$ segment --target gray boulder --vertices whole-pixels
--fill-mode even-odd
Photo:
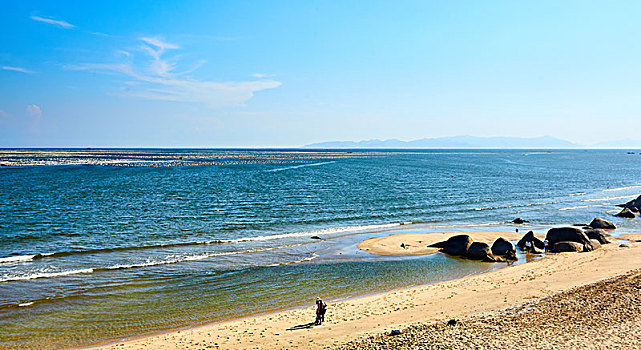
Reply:
[[[546,236],[546,239],[548,242],[549,247],[555,247],[556,242],[567,242],[565,241],[580,243],[583,247],[582,251],[589,251],[593,250],[593,247],[591,241],[582,229],[574,227],[564,227],[560,228],[553,228],[549,230]]]
[[[606,244],[611,243],[609,234],[605,231],[601,229],[596,229],[590,228],[583,231],[590,240],[596,240],[601,244]]]
[[[618,217],[629,218],[635,218],[636,216],[634,212],[630,209],[629,208],[625,208],[618,213],[619,214],[614,215]]]
[[[593,228],[608,229],[616,229],[616,226],[611,222],[603,219],[597,218],[596,218],[588,225]]]
[[[592,245],[594,250],[601,248],[601,245],[599,241],[594,239],[589,240],[591,241]]]
[[[522,250],[525,250],[526,246],[526,242],[532,242],[532,246],[540,250],[544,250],[545,248],[544,242],[534,236],[534,231],[530,231],[524,235],[517,243],[517,247]]]
[[[579,243],[570,241],[560,241],[555,243],[552,247],[552,252],[558,253],[565,252],[582,252],[583,250],[583,245]]]
[[[516,250],[513,244],[509,241],[501,237],[495,240],[495,241],[491,247],[491,251],[493,255],[498,256],[503,256],[511,260],[517,260],[516,255]]]
[[[469,248],[472,243],[471,237],[467,235],[458,235],[451,237],[447,240],[443,246],[442,251],[447,254],[451,255],[460,256],[466,256]]]

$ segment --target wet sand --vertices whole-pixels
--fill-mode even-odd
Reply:
[[[104,345],[105,349],[317,349],[337,347],[352,341],[368,340],[372,336],[392,330],[433,323],[442,323],[451,318],[464,319],[472,317],[481,317],[486,313],[522,305],[551,295],[632,271],[641,268],[641,243],[631,242],[628,248],[621,248],[618,243],[609,244],[593,252],[552,254],[538,260],[460,279],[424,286],[415,287],[338,302],[329,302],[325,323],[321,326],[314,326],[310,324],[314,319],[313,299],[308,308],[293,309],[275,313],[201,326],[194,328]],[[571,321],[577,323],[584,322],[592,316],[588,314],[579,314]],[[561,335],[559,347],[571,346],[570,338]],[[459,348],[468,348],[464,339],[458,341]],[[625,312],[625,309],[613,309],[610,313]]]

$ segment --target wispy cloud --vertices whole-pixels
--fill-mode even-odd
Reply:
[[[264,78],[271,77],[274,75],[270,74],[259,73],[255,73],[250,75],[252,76],[252,77],[261,79]]]
[[[76,27],[68,22],[67,22],[63,20],[55,20],[55,19],[38,16],[30,16],[31,19],[37,21],[46,23],[62,27],[63,28],[70,29]]]
[[[8,117],[9,115],[9,113],[3,110],[0,110],[0,117]]]
[[[0,68],[3,70],[19,72],[29,74],[35,73],[33,71],[23,68],[19,67],[3,66]]]
[[[38,106],[34,104],[30,105],[28,105],[26,109],[28,115],[36,117],[40,117],[42,114],[41,108]]]
[[[190,70],[180,73],[175,73],[178,63],[169,61],[163,58],[166,51],[180,49],[178,45],[166,42],[161,37],[142,37],[142,49],[148,56],[145,64],[134,66],[133,62],[141,62],[133,59],[127,63],[109,64],[87,64],[71,66],[67,66],[68,69],[98,71],[125,75],[129,79],[123,83],[122,93],[126,95],[145,99],[171,101],[204,103],[211,108],[216,108],[232,106],[242,106],[258,91],[275,88],[281,85],[281,82],[273,80],[237,81],[228,82],[202,81],[186,75],[198,68],[203,61]]]

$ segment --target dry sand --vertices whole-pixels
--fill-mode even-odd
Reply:
[[[594,282],[641,268],[641,243],[631,242],[629,248],[620,248],[618,243],[609,244],[593,252],[552,254],[530,263],[512,266],[491,272],[431,285],[416,287],[348,300],[329,304],[326,321],[322,326],[306,327],[314,318],[313,299],[308,308],[288,310],[276,313],[206,325],[195,328],[110,344],[103,347],[107,349],[318,349],[338,346],[344,343],[409,326],[456,318],[464,318],[521,304],[565,290]]]
[[[373,254],[389,256],[390,255],[420,255],[431,254],[437,252],[439,248],[430,248],[429,245],[446,240],[450,237],[455,235],[464,234],[468,235],[475,241],[487,243],[491,246],[494,241],[500,237],[509,240],[519,240],[525,233],[486,231],[479,232],[444,232],[426,233],[404,234],[396,234],[383,237],[368,239],[358,244],[358,248]]]

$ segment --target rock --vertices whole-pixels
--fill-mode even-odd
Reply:
[[[445,243],[442,249],[443,252],[450,255],[463,256],[467,255],[468,250],[471,244],[472,244],[472,240],[470,236],[466,235],[457,235],[449,238]]]
[[[556,242],[564,242],[566,241],[580,243],[583,247],[582,251],[589,251],[593,250],[592,244],[590,240],[583,230],[579,228],[573,227],[563,227],[561,228],[553,228],[549,230],[546,236],[546,239],[548,242],[549,247],[555,247]]]
[[[491,249],[492,254],[496,256],[504,256],[511,260],[517,260],[516,255],[516,250],[513,244],[509,241],[501,237],[499,237],[493,244]]]
[[[553,245],[552,252],[558,253],[563,252],[582,252],[584,247],[582,244],[576,242],[568,241],[560,241],[558,242],[557,242]]]
[[[635,218],[636,216],[634,212],[630,209],[628,208],[624,208],[622,211],[615,215],[615,216],[619,217],[628,218]]]
[[[590,240],[596,240],[601,244],[608,244],[612,242],[609,239],[609,235],[604,230],[600,229],[589,228],[589,229],[584,230],[584,232]]]
[[[314,239],[320,240],[321,238],[318,236],[313,236],[309,238]]]
[[[458,320],[454,319],[450,319],[447,323],[448,326],[453,326],[457,324],[458,322]]]
[[[520,224],[527,223],[530,221],[524,220],[521,218],[517,218],[512,221],[512,222],[516,224]]]
[[[591,242],[594,250],[601,248],[601,245],[599,241],[595,239],[590,239]]]
[[[469,247],[466,257],[470,259],[476,260],[489,261],[497,261],[493,255],[489,245],[487,243],[479,242],[473,242]]]
[[[603,219],[597,218],[596,218],[588,225],[593,228],[610,229],[616,229],[616,227],[613,223]]]
[[[624,248],[628,248],[631,246],[627,244],[620,244],[619,247]]]
[[[399,329],[393,329],[390,333],[391,336],[399,335],[401,334],[401,330]]]
[[[525,250],[526,246],[526,244],[525,243],[529,241],[532,242],[532,246],[541,250],[544,250],[545,248],[544,242],[534,236],[534,232],[533,231],[529,231],[528,233],[523,236],[520,241],[516,243],[520,250]]]

